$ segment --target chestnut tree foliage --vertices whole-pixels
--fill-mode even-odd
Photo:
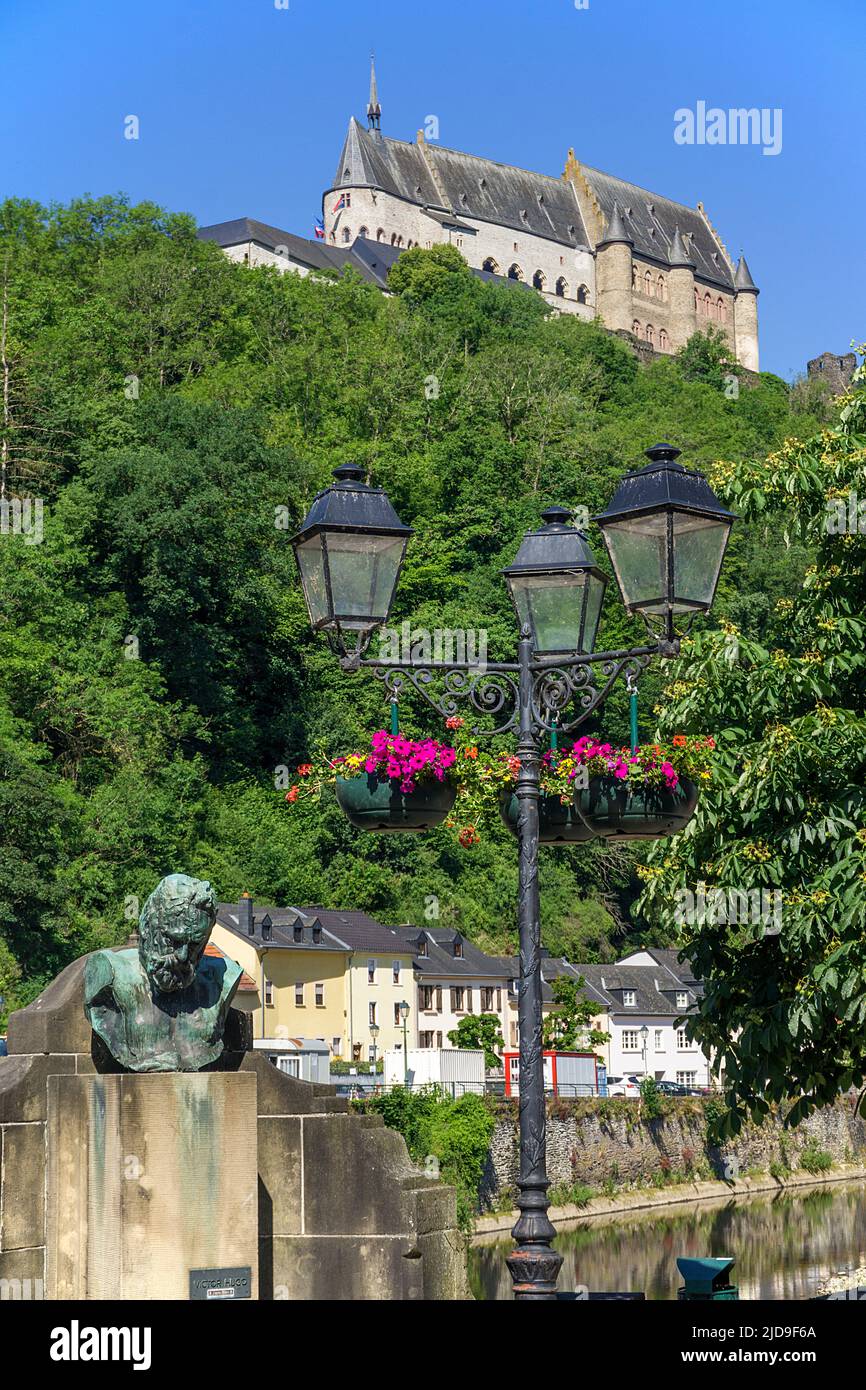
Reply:
[[[691,1034],[715,1052],[724,1069],[731,1108],[727,1128],[736,1130],[744,1113],[762,1117],[771,1102],[792,1100],[791,1123],[866,1078],[866,452],[866,370],[862,365],[833,425],[806,442],[788,438],[766,458],[717,465],[712,474],[716,489],[763,537],[768,550],[805,545],[814,556],[801,580],[776,600],[773,620],[761,642],[729,621],[694,638],[670,671],[659,712],[662,729],[714,730],[724,771],[720,784],[705,794],[688,829],[672,841],[657,843],[640,873],[646,883],[640,909],[687,950],[706,991]]]
[[[342,672],[326,645],[310,633],[288,540],[334,467],[352,459],[371,472],[414,532],[393,615],[394,625],[486,630],[490,658],[512,657],[516,628],[499,572],[550,501],[597,511],[649,444],[669,436],[691,463],[762,458],[788,437],[809,438],[827,406],[765,373],[733,399],[719,385],[719,350],[698,336],[687,353],[640,367],[626,342],[574,317],[552,315],[541,297],[523,288],[481,282],[449,247],[405,256],[388,297],[353,273],[322,280],[230,263],[216,245],[199,241],[190,217],[106,197],[46,209],[25,199],[0,203],[0,297],[7,390],[0,418],[0,449],[8,495],[39,497],[45,505],[41,541],[5,525],[0,536],[0,987],[9,1007],[28,1001],[63,964],[88,949],[123,939],[155,880],[173,870],[211,878],[219,898],[367,909],[387,922],[429,921],[458,928],[497,953],[514,949],[517,869],[514,841],[503,826],[466,853],[448,835],[364,837],[350,829],[332,798],[290,813],[277,788],[279,770],[362,741],[387,718],[380,683]],[[643,926],[629,911],[639,889],[631,850],[600,845],[542,852],[542,918],[546,945],[576,961],[613,959],[625,935]],[[742,680],[750,647],[785,648],[776,601],[796,592],[816,537],[767,545],[757,503],[733,540],[718,610],[742,629]],[[643,638],[610,587],[599,643],[611,649]],[[618,690],[592,729],[620,743],[628,736],[627,698]],[[400,714],[409,734],[442,734],[427,707],[408,697]],[[642,681],[642,734],[650,735],[663,675],[656,665]],[[840,771],[822,734],[813,754],[818,799]],[[742,727],[756,728],[765,696],[759,682],[730,697],[750,706]],[[697,722],[726,724],[735,705],[721,700]],[[792,511],[783,488],[767,494],[767,508]],[[701,638],[724,655],[711,617]],[[791,675],[778,672],[779,699],[791,697]],[[814,662],[805,665],[809,680],[830,679]]]

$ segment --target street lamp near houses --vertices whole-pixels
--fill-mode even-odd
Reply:
[[[372,1054],[373,1082],[375,1091],[377,1072],[376,1068],[377,1058],[377,1043],[380,1030],[377,1024],[371,1023],[369,1027],[369,1032],[372,1042],[371,1046]]]
[[[441,715],[450,718],[465,700],[494,726],[473,730],[473,736],[513,733],[517,735],[520,979],[518,994],[520,1065],[520,1135],[519,1218],[512,1232],[517,1246],[507,1259],[517,1300],[554,1299],[562,1257],[550,1247],[555,1231],[547,1215],[546,1128],[543,1070],[538,866],[540,771],[543,744],[555,734],[570,734],[600,707],[620,677],[633,685],[654,657],[674,657],[696,614],[711,607],[733,516],[721,507],[703,476],[677,463],[679,451],[665,443],[647,451],[649,466],[625,476],[607,509],[597,517],[627,610],[642,617],[648,627],[649,644],[620,650],[594,652],[606,582],[585,537],[564,508],[546,508],[540,529],[526,533],[513,563],[503,571],[520,627],[515,661],[483,663],[366,657],[374,632],[387,620],[411,530],[401,523],[383,490],[367,487],[362,470],[349,464],[335,470],[335,482],[317,496],[293,543],[312,626],[326,634],[345,671],[373,670],[394,705],[408,683]],[[409,1082],[405,1028],[408,1006],[404,1004],[404,1079]]]
[[[410,1004],[404,1000],[398,1006],[400,1017],[402,1022],[403,1038],[404,1074],[404,1087],[408,1085],[408,1054],[407,1031],[407,1022],[410,1011]]]
[[[642,1045],[643,1069],[645,1079],[648,1075],[647,1064],[647,1052],[649,1029],[647,1025],[643,1025],[640,1030]]]

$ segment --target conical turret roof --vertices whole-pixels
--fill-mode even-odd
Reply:
[[[749,291],[759,292],[753,280],[748,266],[745,257],[741,254],[738,264],[735,277],[735,286],[738,291],[744,290]]]

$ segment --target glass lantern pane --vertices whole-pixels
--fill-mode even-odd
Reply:
[[[593,652],[595,646],[605,589],[605,581],[597,576],[587,576],[588,591],[586,612],[584,626],[582,650],[587,653]]]
[[[520,623],[529,623],[533,636],[535,651],[542,653],[564,653],[580,651],[585,580],[589,577],[581,571],[551,575],[510,576],[509,580]]]
[[[667,515],[663,511],[605,524],[604,535],[624,602],[627,607],[639,606],[649,612],[660,612],[666,607],[667,579],[666,553],[667,543]]]
[[[314,626],[330,617],[324,566],[324,556],[321,536],[315,536],[310,539],[295,545],[295,552],[310,620]]]
[[[685,608],[693,606],[710,607],[731,526],[731,522],[681,513],[674,513],[674,582],[675,608]]]
[[[347,628],[362,628],[387,618],[406,543],[406,538],[371,534],[330,532],[326,537],[327,556],[334,615]]]

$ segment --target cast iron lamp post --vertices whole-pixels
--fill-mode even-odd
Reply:
[[[540,771],[543,740],[578,728],[604,701],[620,676],[633,683],[654,657],[674,657],[696,614],[710,608],[734,515],[722,509],[703,476],[677,464],[678,450],[664,443],[647,451],[650,465],[625,475],[607,510],[595,519],[602,530],[626,608],[645,620],[652,643],[624,650],[593,652],[606,583],[585,538],[562,508],[547,508],[541,529],[526,534],[513,563],[504,572],[519,623],[517,661],[484,663],[375,659],[365,657],[374,631],[387,620],[411,530],[402,525],[384,491],[366,485],[362,469],[348,464],[335,470],[335,482],[317,496],[293,543],[313,629],[325,632],[345,671],[371,668],[394,704],[408,681],[440,715],[448,718],[464,699],[496,725],[491,729],[473,729],[474,736],[517,733],[520,980],[518,998],[520,1066],[519,1109],[520,1140],[519,1217],[512,1233],[517,1244],[508,1261],[517,1300],[554,1299],[562,1257],[550,1247],[555,1231],[548,1217],[543,1061],[538,868]],[[438,677],[444,692],[437,696],[430,689]]]
[[[377,1043],[380,1030],[378,1024],[372,1023],[369,1027],[369,1033],[372,1040],[372,1056],[373,1078],[373,1088],[375,1092],[377,1073],[376,1069],[377,1055]]]
[[[408,1084],[408,1054],[407,1031],[407,1021],[410,1011],[410,1004],[404,1000],[398,1005],[400,1016],[402,1021],[403,1039],[404,1071],[404,1089]]]

